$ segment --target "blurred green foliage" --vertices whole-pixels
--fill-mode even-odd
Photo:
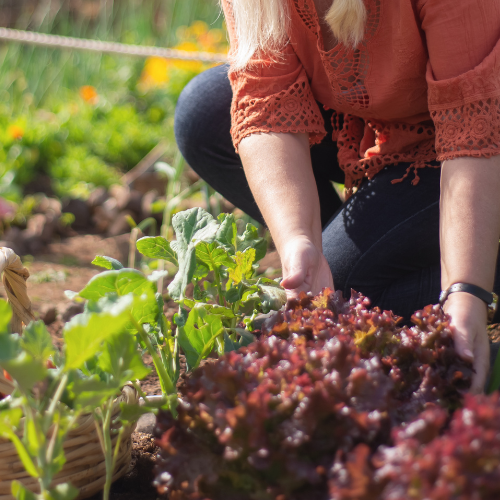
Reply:
[[[168,145],[167,157],[174,158],[176,151],[173,129],[173,118],[176,100],[186,83],[208,66],[197,62],[168,61],[157,58],[144,59],[29,46],[15,43],[0,44],[0,196],[20,204],[26,185],[32,193],[40,175],[50,176],[56,196],[86,197],[95,186],[108,187],[119,180],[121,175],[133,167],[155,146],[163,139]],[[216,0],[83,0],[79,2],[65,0],[25,1],[26,6],[21,9],[15,27],[41,32],[146,45],[173,46],[182,50],[202,50],[217,52],[225,50],[226,37],[222,28],[223,19]]]

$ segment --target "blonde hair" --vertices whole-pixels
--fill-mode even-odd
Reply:
[[[288,31],[290,20],[288,0],[231,0],[232,13],[234,17],[237,40],[237,46],[233,48],[231,61],[233,69],[242,69],[246,67],[254,54],[265,53],[278,60],[280,56],[280,52],[288,41]],[[354,47],[360,43],[363,38],[367,14],[363,0],[334,0],[326,15],[325,19],[338,41],[347,46]]]

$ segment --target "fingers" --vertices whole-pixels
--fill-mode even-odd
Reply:
[[[286,289],[292,290],[301,287],[305,280],[306,276],[306,272],[303,268],[301,269],[297,269],[282,280],[281,285]]]

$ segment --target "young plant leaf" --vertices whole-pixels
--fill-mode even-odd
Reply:
[[[123,296],[133,292],[136,296],[148,291],[148,290],[155,291],[155,285],[148,280],[146,276],[139,271],[132,269],[123,269],[121,270],[105,271],[93,277],[79,294],[82,297],[89,300],[96,301],[110,293],[114,293],[119,296]]]
[[[209,213],[200,208],[195,208],[176,214],[173,218],[172,222],[177,238],[176,247],[179,263],[179,268],[178,272],[168,288],[170,296],[175,300],[183,300],[185,289],[192,279],[196,269],[195,249],[197,244],[201,242],[211,243],[214,239],[218,228],[218,224]]]
[[[69,322],[65,325],[64,332],[64,337],[66,345],[66,349],[65,370],[80,369],[84,362],[93,356],[100,350],[102,342],[107,338],[122,331],[130,321],[129,312],[130,308],[134,306],[134,297],[130,295],[119,300],[107,312],[99,313],[85,313],[77,315]]]
[[[216,241],[222,245],[231,255],[235,254],[237,250],[237,227],[234,215],[232,214],[219,214],[218,219],[220,225],[216,235]]]
[[[19,335],[15,334],[10,334],[6,332],[0,334],[0,362],[8,361],[15,358],[19,354],[20,348],[20,339]]]
[[[266,314],[272,310],[278,311],[285,303],[286,305],[287,297],[285,291],[276,281],[274,285],[268,284],[258,284],[259,289],[258,294],[260,298],[261,302],[261,308],[263,313]]]
[[[120,421],[124,423],[131,422],[129,423],[134,423],[138,421],[139,417],[145,414],[152,412],[152,408],[147,406],[140,406],[137,404],[132,404],[120,403]]]
[[[255,249],[255,257],[254,262],[258,262],[266,255],[267,249],[267,243],[265,239],[258,236],[258,231],[256,227],[251,224],[247,224],[246,228],[243,234],[237,237],[237,250],[244,252],[247,248],[251,248]]]
[[[206,357],[211,352],[216,337],[224,331],[220,316],[212,315],[207,315],[205,310],[201,307],[197,306],[190,311],[187,320],[184,325],[178,327],[178,340],[186,356],[186,360],[188,365],[188,369],[194,368],[199,362],[201,356]]]
[[[201,242],[196,246],[196,258],[207,266],[212,271],[217,269],[221,266],[234,267],[235,263],[230,257],[225,249],[216,242],[209,243]]]
[[[24,330],[20,341],[21,347],[37,360],[41,360],[45,363],[47,360],[55,351],[53,346],[51,337],[43,321],[39,320],[40,321],[31,322]]]
[[[0,436],[11,441],[14,446],[25,469],[33,478],[38,478],[39,476],[37,469],[25,446],[17,435],[15,430],[19,425],[22,414],[22,410],[18,408],[5,410],[0,411]]]
[[[13,497],[17,500],[40,500],[40,496],[34,493],[30,490],[26,488],[23,484],[16,480],[13,480],[11,484],[11,493]]]
[[[129,380],[141,380],[149,374],[150,370],[144,364],[137,350],[137,342],[129,333],[121,333],[105,341],[103,350],[99,356],[98,365],[104,372],[113,377],[119,386],[125,385]]]
[[[154,259],[161,259],[169,261],[178,267],[179,265],[176,253],[172,248],[168,240],[160,236],[155,237],[144,237],[138,240],[136,245],[139,252],[145,256]]]
[[[199,307],[203,307],[208,314],[216,315],[231,319],[235,317],[234,313],[229,307],[222,306],[215,304],[202,303],[197,305]]]
[[[92,409],[99,406],[105,401],[115,396],[120,390],[120,383],[114,379],[106,381],[99,379],[97,375],[94,376],[90,378],[75,379],[68,387],[68,391],[71,395],[73,407],[80,409]]]
[[[234,260],[236,264],[234,268],[229,270],[229,278],[236,284],[240,283],[243,279],[250,278],[253,273],[253,269],[252,265],[255,260],[255,253],[256,253],[254,248],[249,248],[244,252],[238,251],[235,256]]]
[[[224,332],[224,351],[225,353],[233,351],[236,351],[242,347],[249,345],[256,340],[256,337],[246,330],[240,328],[236,328],[232,330],[239,334],[239,339],[235,341],[231,339],[227,332]]]
[[[155,325],[158,312],[158,307],[154,293],[150,290],[138,296],[134,296],[130,294],[133,298],[129,311],[134,319],[140,324],[148,324]],[[111,294],[100,299],[96,302],[89,301],[86,305],[86,312],[103,313],[109,312],[115,314],[117,309],[121,308],[121,298],[115,294]],[[130,321],[125,329],[134,334],[137,330],[132,321]]]
[[[113,258],[106,256],[99,256],[99,255],[95,257],[91,263],[97,266],[99,266],[105,268],[109,270],[118,270],[123,269],[124,266],[117,260]]]

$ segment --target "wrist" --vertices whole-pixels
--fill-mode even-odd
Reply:
[[[287,249],[291,249],[295,248],[299,244],[311,244],[315,246],[318,250],[322,252],[322,245],[321,232],[319,236],[311,233],[296,231],[298,232],[284,234],[282,238],[278,241],[274,240],[277,249],[280,256],[287,254]]]
[[[465,292],[456,292],[449,295],[443,306],[443,310],[448,314],[450,314],[455,321],[460,321],[460,323],[480,322],[486,325],[487,321],[487,305],[480,298]]]

